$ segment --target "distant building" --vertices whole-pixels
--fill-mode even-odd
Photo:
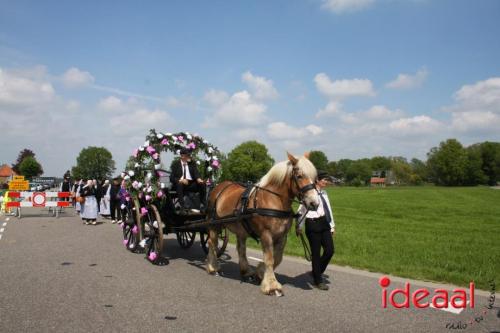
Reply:
[[[0,184],[4,184],[9,182],[14,178],[12,177],[17,175],[12,169],[9,165],[5,164],[0,166]]]
[[[386,178],[376,177],[371,177],[370,182],[370,186],[378,186],[385,187],[386,183]]]

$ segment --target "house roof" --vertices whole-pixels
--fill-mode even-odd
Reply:
[[[7,165],[8,164],[3,164],[5,165],[0,166],[0,177],[9,177],[16,174],[15,173],[12,169],[12,168]]]
[[[385,180],[387,179],[378,177],[372,177],[370,181],[370,183],[385,183]]]

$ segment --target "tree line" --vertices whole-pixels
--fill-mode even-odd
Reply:
[[[341,159],[337,161],[330,161],[324,152],[317,150],[310,151],[310,159],[317,169],[326,171],[331,175],[338,179],[341,184],[357,186],[368,185],[371,178],[375,176],[387,179],[389,183],[400,185],[418,185],[426,183],[433,183],[437,185],[452,186],[494,185],[500,182],[500,142],[483,142],[464,147],[457,139],[449,139],[442,142],[436,147],[431,148],[425,161],[414,158],[408,161],[405,157],[397,156],[379,156],[354,160],[350,159]],[[221,172],[219,181],[228,180],[255,183],[271,168],[275,161],[270,155],[266,146],[256,141],[246,141],[237,146],[226,155],[221,156]],[[78,156],[74,167],[64,175],[77,179],[105,179],[111,177],[116,169],[111,153],[105,147],[88,147],[83,149]],[[43,174],[43,169],[32,151],[28,149],[23,149],[13,166],[15,172],[29,178]]]
[[[317,150],[310,151],[310,161],[320,170],[324,170],[339,180],[341,184],[359,186],[369,184],[372,177],[376,176],[387,179],[389,183],[397,185],[418,185],[426,183],[433,183],[437,185],[452,186],[494,185],[500,182],[500,142],[486,142],[478,143],[465,147],[457,139],[449,139],[442,142],[436,147],[431,148],[427,155],[427,162],[416,158],[409,159],[399,156],[379,156],[354,160],[350,159],[341,159],[337,161],[330,161],[324,152]],[[222,180],[228,180],[256,182],[267,172],[274,162],[265,145],[254,141],[247,141],[234,148],[222,161]]]

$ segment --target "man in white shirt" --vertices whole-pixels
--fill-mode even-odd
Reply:
[[[320,204],[316,211],[309,211],[301,204],[298,211],[300,217],[296,225],[296,231],[297,235],[301,234],[305,216],[306,235],[310,244],[312,261],[312,273],[314,281],[314,286],[321,290],[328,290],[328,286],[324,283],[323,274],[333,256],[334,252],[333,236],[335,232],[335,224],[329,200],[327,193],[323,190],[328,184],[330,177],[325,171],[318,171],[318,177],[316,181],[316,187],[320,196]],[[323,248],[323,253],[321,256],[321,248]]]

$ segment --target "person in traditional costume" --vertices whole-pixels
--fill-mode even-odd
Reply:
[[[111,186],[109,180],[105,180],[103,185],[101,189],[100,211],[100,215],[104,217],[109,217],[110,215],[110,196]]]
[[[120,224],[126,222],[127,216],[127,207],[129,207],[130,201],[130,195],[127,190],[126,187],[126,183],[124,179],[121,184],[118,196],[119,196],[120,204],[119,208],[120,214],[120,220],[117,222]]]
[[[96,219],[97,220],[98,209],[96,197],[96,189],[93,184],[93,180],[88,180],[87,185],[83,187],[81,192],[81,196],[85,198],[81,215],[82,218],[85,222],[85,224],[90,224],[97,225]]]
[[[118,178],[114,178],[112,183],[110,187],[110,215],[112,220],[111,223],[115,223],[121,218],[120,211],[120,200],[119,196],[120,186],[119,180]]]
[[[80,197],[82,188],[83,188],[84,184],[84,180],[83,179],[79,179],[81,180],[75,185],[74,194],[75,192],[75,208],[76,212],[80,214],[81,212],[82,206],[78,199]]]

